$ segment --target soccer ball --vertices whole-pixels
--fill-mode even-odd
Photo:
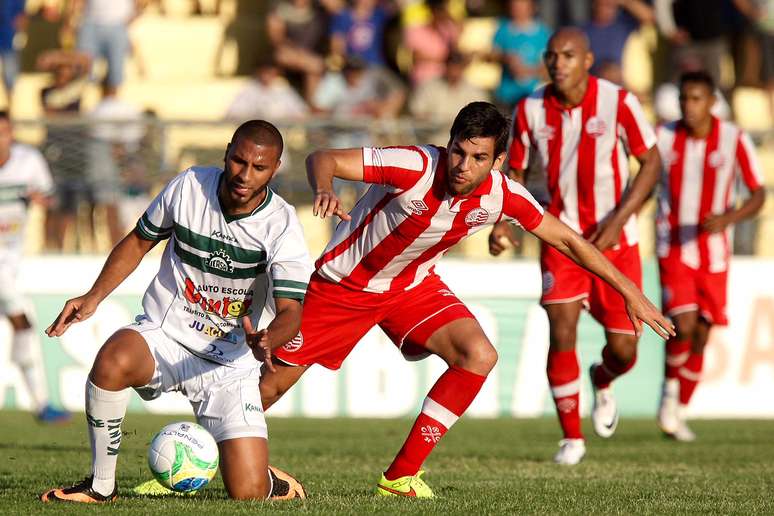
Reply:
[[[199,490],[206,486],[215,475],[218,467],[219,457],[217,444],[208,431],[198,424],[187,422],[178,422],[166,426],[152,439],[148,452],[148,462],[150,469],[158,482],[170,489],[180,492],[190,492]]]

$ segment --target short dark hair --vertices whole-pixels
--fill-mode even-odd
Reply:
[[[10,121],[10,114],[8,110],[0,110],[0,120],[5,120]]]
[[[459,140],[465,140],[482,137],[493,137],[495,141],[495,157],[505,152],[510,129],[510,121],[491,102],[477,101],[468,104],[460,110],[453,122],[450,132],[450,141]]]
[[[698,70],[694,71],[689,71],[682,74],[679,80],[679,89],[682,90],[683,86],[688,83],[695,83],[704,84],[708,89],[710,93],[714,93],[715,89],[715,84],[714,80],[710,74],[704,70]]]
[[[240,125],[235,131],[230,142],[235,143],[238,138],[245,138],[257,145],[277,147],[279,151],[278,156],[281,155],[284,147],[282,135],[276,127],[268,121],[262,120],[249,120]]]

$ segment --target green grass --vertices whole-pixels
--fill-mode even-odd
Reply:
[[[88,470],[90,455],[82,415],[65,427],[44,427],[36,424],[28,413],[0,411],[0,514],[222,514],[297,512],[320,514],[409,513],[418,514],[479,513],[618,514],[641,513],[689,514],[704,513],[774,513],[774,445],[774,421],[697,421],[692,425],[700,439],[692,444],[680,444],[663,439],[650,420],[623,420],[614,439],[604,441],[590,436],[586,461],[575,467],[557,467],[549,461],[556,449],[558,430],[554,420],[463,420],[445,437],[426,465],[426,479],[439,498],[432,500],[385,499],[372,496],[373,485],[400,445],[410,424],[409,420],[354,420],[270,419],[271,462],[301,478],[310,494],[309,500],[290,503],[235,502],[228,500],[219,477],[198,496],[186,499],[150,499],[131,496],[130,487],[150,477],[145,462],[146,446],[155,431],[168,422],[190,418],[128,414],[119,462],[120,500],[110,506],[44,505],[35,497],[47,488],[82,479]]]

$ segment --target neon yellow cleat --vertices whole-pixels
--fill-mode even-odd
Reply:
[[[143,496],[154,497],[181,496],[191,496],[196,494],[196,491],[186,492],[180,492],[174,491],[162,485],[157,480],[152,479],[135,486],[132,490],[135,494]]]
[[[387,480],[383,473],[377,485],[376,494],[383,496],[402,496],[422,498],[434,498],[434,495],[430,487],[420,478],[424,471],[419,471],[415,476],[406,476],[393,480]]]

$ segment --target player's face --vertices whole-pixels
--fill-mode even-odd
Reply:
[[[225,156],[223,192],[231,207],[239,208],[254,209],[262,199],[261,194],[280,165],[279,148],[272,146],[258,145],[246,138],[239,138],[234,142],[230,143]]]
[[[447,187],[449,192],[454,195],[468,195],[486,179],[492,169],[499,169],[505,158],[505,153],[495,156],[495,137],[477,137],[466,140],[453,139],[449,145],[447,175]]]
[[[682,86],[680,94],[680,105],[683,118],[686,125],[693,129],[699,128],[708,122],[711,116],[711,109],[715,101],[714,93],[704,83],[692,83],[688,82]]]
[[[544,55],[544,62],[552,83],[559,92],[566,94],[581,86],[587,80],[588,71],[593,63],[593,56],[577,37],[560,36],[552,38]]]

